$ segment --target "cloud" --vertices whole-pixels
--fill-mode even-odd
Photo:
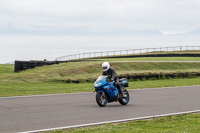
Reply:
[[[0,0],[0,24],[12,24],[16,29],[27,30],[48,30],[75,29],[84,30],[90,32],[108,32],[114,29],[120,31],[118,30],[128,29],[133,31],[142,30],[153,29],[161,31],[188,31],[196,29],[200,27],[200,0],[170,0],[166,1],[158,0],[142,0],[138,1],[134,0],[90,0],[26,0]]]

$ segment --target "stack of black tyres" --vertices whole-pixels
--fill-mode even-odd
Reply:
[[[37,61],[30,61],[31,63],[31,68],[35,68],[37,65]]]
[[[47,61],[47,65],[52,65],[52,61]]]
[[[15,67],[14,71],[17,72],[24,70],[23,69],[23,62],[21,61],[15,61]]]
[[[29,61],[15,61],[15,70],[13,71],[17,72],[24,71],[22,70],[32,69],[38,66],[51,65],[62,63],[64,63],[64,61],[42,61],[33,60]],[[65,62],[67,62],[66,60]]]
[[[23,61],[23,70],[31,69],[31,62],[29,61]]]
[[[47,61],[43,61],[43,65],[49,65],[47,64],[48,62]]]

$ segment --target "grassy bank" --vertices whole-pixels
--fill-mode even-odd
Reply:
[[[14,64],[0,64],[0,76],[2,76],[4,74],[9,74],[14,73]]]
[[[80,81],[93,80],[97,78],[98,76],[102,74],[102,70],[101,65],[104,60],[100,61],[90,62],[76,62],[62,63],[58,65],[47,66],[41,67],[37,67],[34,69],[27,70],[19,73],[15,73],[10,71],[7,73],[0,74],[0,83],[46,83],[64,81],[78,80]],[[126,59],[126,60],[122,58],[115,61],[115,59],[110,59],[110,63],[113,68],[115,69],[119,76],[130,75],[134,76],[135,75],[144,75],[149,73],[154,74],[160,74],[183,73],[189,73],[193,72],[200,73],[200,62],[195,61],[200,59],[199,58],[191,57],[185,57],[179,58],[169,57],[167,58],[163,58],[162,57],[163,62],[158,62],[156,61],[162,58],[142,58],[141,57],[139,62],[138,60],[137,62],[135,58]],[[189,61],[191,62],[180,62],[180,60]]]
[[[115,69],[119,76],[122,75],[142,75],[144,76],[149,74],[161,74],[161,75],[170,73],[174,74],[179,73],[200,73],[200,62],[197,62],[200,58],[190,57],[173,57],[161,58],[140,58],[112,59],[108,59],[99,61],[91,62],[78,62],[62,63],[57,65],[38,67],[18,73],[13,73],[14,65],[0,65],[0,96],[8,96],[27,95],[50,94],[61,93],[84,92],[93,91],[93,82],[98,76],[102,74],[102,70],[101,65],[103,61],[109,60],[111,66]],[[199,78],[171,79],[172,78],[166,79],[163,77],[159,78],[164,80],[146,80],[142,81],[138,80],[134,81],[131,79],[129,80],[130,84],[129,89],[149,88],[166,87],[200,85],[200,81]],[[77,80],[82,82],[78,84],[72,83],[65,83],[72,80]],[[89,80],[90,82],[85,82]]]
[[[121,57],[123,58],[100,58],[94,59],[92,60],[107,61],[138,61],[142,62],[151,61],[177,61],[175,62],[182,61],[200,61],[200,57],[145,57],[129,58],[125,58]]]
[[[70,132],[68,133],[75,132],[83,133],[86,132],[107,133],[109,132],[120,133],[124,132],[129,133],[133,133],[131,132],[138,133],[153,133],[157,132],[172,133],[183,133],[187,132],[192,133],[198,133],[200,130],[200,113],[196,113],[198,114],[187,114],[176,116],[170,116],[159,118],[158,118],[151,120],[142,120],[125,123],[113,124],[108,124],[101,126],[90,127],[82,128],[71,129],[59,131],[49,131],[49,133],[63,133]]]

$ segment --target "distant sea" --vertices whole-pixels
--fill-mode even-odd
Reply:
[[[66,55],[77,54],[81,53],[96,52],[106,51],[121,50],[135,49],[146,48],[169,47],[174,46],[200,46],[200,37],[176,36],[161,36],[157,37],[153,36],[148,37],[146,36],[141,37],[135,36],[28,36],[0,36],[0,64],[12,63],[16,60],[41,60],[45,59],[50,60],[54,60],[58,57]]]

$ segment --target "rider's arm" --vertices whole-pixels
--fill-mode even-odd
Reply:
[[[107,72],[105,71],[103,71],[102,75],[107,75]]]

